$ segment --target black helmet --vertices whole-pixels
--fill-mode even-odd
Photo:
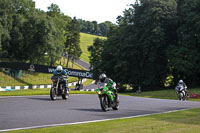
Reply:
[[[104,82],[106,78],[106,75],[104,73],[99,76],[99,80],[102,82]]]

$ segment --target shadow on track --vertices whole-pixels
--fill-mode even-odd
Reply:
[[[85,109],[81,108],[83,109],[71,109],[74,110],[80,111],[93,112],[104,112],[100,109]]]
[[[30,99],[36,100],[49,101],[53,101],[49,98],[43,97],[45,98],[37,97],[30,97],[32,98],[27,98]],[[59,100],[58,98],[57,100]]]

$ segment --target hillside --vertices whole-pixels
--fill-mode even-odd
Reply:
[[[90,55],[88,51],[88,46],[92,45],[93,44],[93,40],[98,37],[98,38],[105,39],[107,38],[105,37],[97,36],[84,33],[80,33],[80,46],[82,50],[82,54],[80,58],[80,59],[89,63],[89,57]]]
[[[51,84],[50,76],[53,74],[35,73],[31,73],[27,72],[23,73],[23,76],[18,78],[14,78],[2,72],[0,72],[0,86],[6,86],[10,85],[11,86],[18,85],[22,85],[39,84]],[[83,52],[81,56],[81,60],[85,61],[89,63],[89,53],[87,49],[88,47],[89,46],[93,44],[93,40],[99,36],[92,35],[84,33],[80,33],[80,44],[82,51]],[[64,61],[63,58],[61,60],[56,62],[56,65],[59,65],[61,61],[61,65],[63,66],[67,66],[66,65],[67,60]],[[70,77],[69,80],[69,82],[72,82],[77,80],[78,79],[74,77]],[[75,64],[74,63],[73,68],[78,69],[82,69],[79,65]],[[69,62],[69,68],[72,68],[72,64],[73,63]],[[105,39],[105,37],[101,37],[99,38]]]

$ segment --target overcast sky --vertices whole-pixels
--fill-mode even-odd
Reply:
[[[64,14],[69,16],[73,18],[74,17],[76,17],[77,19],[81,18],[80,19],[91,21],[96,21],[99,23],[107,21],[112,21],[110,22],[116,23],[116,20],[117,16],[122,15],[124,10],[130,7],[129,6],[129,5],[134,3],[135,0],[33,0],[36,4],[36,8],[40,8],[42,10],[47,11],[47,6],[48,8],[51,4],[52,3],[57,4],[61,10]]]

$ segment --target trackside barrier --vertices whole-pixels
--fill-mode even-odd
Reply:
[[[32,89],[47,88],[51,88],[52,85],[30,85],[28,86],[2,86],[0,87],[0,91],[12,91],[19,90],[28,89]],[[73,86],[74,86],[78,83],[76,82],[72,82],[74,83],[68,83],[68,87]],[[81,89],[83,90],[79,90],[82,91],[94,91],[94,89]],[[83,79],[82,82],[85,82],[86,80],[87,79]]]
[[[52,85],[30,85],[26,86],[2,86],[0,87],[0,91],[6,90],[4,89],[11,90],[11,89],[14,90],[27,89],[31,89],[46,88],[51,88]],[[74,83],[68,83],[68,86],[75,86],[77,82],[72,82]],[[87,79],[83,79],[82,82],[85,82],[86,80]]]
[[[26,70],[34,72],[49,73],[53,73],[53,71],[57,68],[53,66],[49,66],[34,64],[27,63],[11,62],[0,62],[0,68],[8,68],[16,70]],[[92,73],[89,71],[75,69],[67,68],[62,68],[65,69],[68,75],[74,77],[78,77],[79,79],[78,84],[82,83],[81,84],[83,83],[79,81],[82,81],[84,79],[92,79],[93,73]],[[28,89],[45,88],[51,88],[51,86],[49,85],[30,85],[28,86],[12,86],[0,87],[0,91],[9,90],[13,90]],[[73,82],[75,83],[68,83],[68,86],[75,86],[77,83],[78,82]],[[88,91],[92,91],[90,90],[85,90]]]

